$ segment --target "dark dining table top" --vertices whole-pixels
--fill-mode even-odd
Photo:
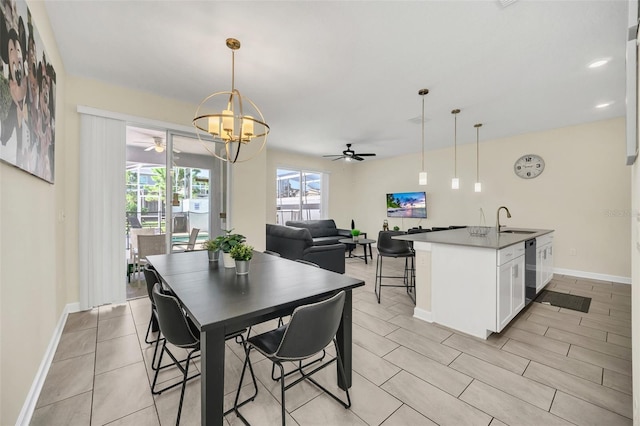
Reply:
[[[232,332],[234,328],[241,328],[256,322],[256,318],[263,317],[267,319],[284,310],[291,310],[296,306],[315,300],[324,295],[328,296],[340,290],[352,289],[363,285],[365,281],[260,252],[254,252],[253,258],[250,262],[250,271],[248,275],[236,275],[235,268],[225,268],[222,261],[209,263],[207,251],[195,251],[151,256],[147,257],[162,279],[172,290],[180,300],[194,322],[204,331],[211,327],[223,326]]]

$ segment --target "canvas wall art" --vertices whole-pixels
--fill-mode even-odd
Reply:
[[[55,98],[56,76],[53,66],[47,61],[47,56],[43,44],[26,3],[20,0],[0,0],[0,159],[50,183],[54,183],[55,110]]]

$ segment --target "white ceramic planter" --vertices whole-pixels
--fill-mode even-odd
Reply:
[[[222,251],[224,262],[224,267],[227,268],[235,268],[236,266],[235,261],[231,256],[229,253],[223,252]]]

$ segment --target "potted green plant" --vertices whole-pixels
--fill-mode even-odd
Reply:
[[[356,229],[352,229],[351,232],[351,236],[352,234],[353,241],[357,242],[359,240],[360,234],[360,230]]]
[[[393,229],[395,231],[399,231],[400,230],[399,226],[394,226]]]
[[[218,260],[218,253],[220,248],[217,239],[207,239],[209,240],[205,240],[202,244],[202,248],[208,251],[208,255],[210,263],[211,262],[217,262]]]
[[[230,251],[230,256],[234,259],[236,267],[236,275],[244,275],[249,273],[249,262],[253,255],[253,247],[248,245],[249,244],[241,243],[232,247]]]
[[[235,267],[235,263],[231,257],[230,252],[234,246],[243,243],[246,239],[246,237],[240,234],[233,234],[233,229],[229,230],[224,230],[225,234],[220,236],[216,237],[215,241],[217,242],[219,249],[223,252],[224,266],[228,268]]]

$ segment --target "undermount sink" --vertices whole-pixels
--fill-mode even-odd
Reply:
[[[500,233],[504,233],[521,234],[531,234],[537,232],[537,231],[519,230],[503,230],[505,231],[500,231]]]

